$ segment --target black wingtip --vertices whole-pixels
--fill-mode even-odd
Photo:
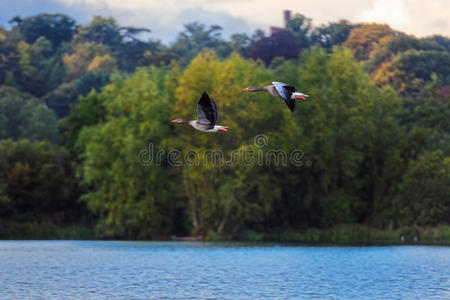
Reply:
[[[205,103],[211,102],[210,101],[210,99],[207,93],[205,92],[203,92],[200,98],[198,103],[200,104]]]
[[[204,91],[202,94],[201,98],[200,96],[200,101],[210,101],[210,98],[208,94]]]
[[[292,112],[294,112],[295,108],[295,100],[291,100],[292,99],[288,100],[285,100],[285,102],[288,107],[291,111]]]

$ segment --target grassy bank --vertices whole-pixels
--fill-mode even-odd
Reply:
[[[86,240],[95,239],[96,237],[94,229],[81,226],[82,225],[56,225],[51,223],[39,222],[21,223],[13,221],[0,220],[0,239],[10,240],[14,239],[23,240],[31,239],[36,240]]]
[[[443,225],[435,227],[407,227],[393,230],[387,229],[378,229],[362,225],[353,224],[355,225],[340,225],[327,229],[323,229],[311,228],[303,230],[285,230],[268,233],[264,233],[252,231],[243,231],[236,237],[232,238],[220,235],[212,231],[208,233],[206,240],[213,241],[225,241],[232,240],[256,242],[291,242],[308,243],[357,244],[432,244],[450,245],[450,225]],[[0,219],[0,239],[9,240],[13,239],[24,240],[30,239],[37,240],[90,240],[103,239],[98,234],[95,229],[82,226],[77,224],[64,226],[43,222],[36,222],[22,223],[14,221]]]
[[[384,229],[378,229],[362,225],[341,225],[326,229],[320,229],[312,228],[299,231],[291,230],[269,233],[260,233],[252,231],[244,231],[239,235],[239,239],[245,241],[265,241],[288,242],[319,243],[335,243],[378,244],[443,244],[450,245],[450,226],[446,225],[442,225],[437,227],[429,227],[425,228],[419,227],[407,227],[394,230]]]

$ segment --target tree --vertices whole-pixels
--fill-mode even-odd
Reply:
[[[267,66],[276,57],[283,57],[288,59],[297,57],[300,51],[300,46],[291,32],[286,30],[282,30],[274,33],[267,37],[263,37],[253,42],[249,53],[249,57],[255,59],[261,59]]]
[[[308,18],[301,14],[297,14],[286,23],[286,29],[290,30],[294,35],[297,41],[302,48],[308,48],[311,44],[311,36],[313,32],[312,19]]]
[[[109,83],[110,81],[111,74],[104,72],[93,72],[89,71],[82,76],[76,82],[77,89],[81,95],[87,95],[93,89],[98,92],[100,91],[102,87]]]
[[[48,108],[52,109],[56,115],[58,119],[64,118],[69,114],[70,110],[70,106],[75,103],[79,95],[79,92],[75,83],[71,82],[72,83],[64,83],[57,87],[56,89],[42,97],[42,101],[46,104]]]
[[[439,52],[446,49],[434,42],[424,39],[418,39],[413,36],[411,36],[401,33],[394,35],[389,35],[379,40],[374,49],[371,53],[369,59],[366,63],[365,67],[368,72],[372,72],[383,64],[390,61],[398,54],[409,50],[428,51],[434,50]]]
[[[251,38],[246,34],[233,34],[230,41],[230,45],[233,51],[238,53],[243,56],[246,57],[248,53],[248,50],[251,44]]]
[[[13,28],[14,30],[18,30],[24,38],[26,43],[31,44],[35,43],[35,41],[41,37],[44,37],[51,42],[55,50],[61,43],[71,41],[77,29],[75,20],[63,14],[39,14],[39,15],[28,17],[24,19],[17,17],[13,18],[10,22],[15,24]]]
[[[255,133],[265,134],[273,147],[284,149],[297,138],[295,125],[290,118],[288,110],[269,95],[261,94],[255,99],[241,92],[242,87],[267,83],[273,77],[270,72],[256,63],[247,61],[235,53],[221,63],[213,52],[204,52],[193,60],[180,79],[175,97],[177,101],[171,116],[192,119],[193,115],[192,109],[203,91],[211,92],[211,96],[219,105],[220,123],[229,126],[234,135],[217,135],[210,137],[186,128],[176,127],[177,134],[172,143],[173,147],[180,150],[183,155],[195,151],[199,164],[192,165],[184,164],[181,168],[180,173],[188,202],[188,212],[193,224],[193,233],[213,237],[215,233],[227,236],[233,236],[242,228],[260,228],[258,224],[270,219],[270,212],[273,205],[282,196],[276,180],[271,180],[274,171],[268,167],[260,167],[255,162],[248,164],[243,161],[244,152],[256,154],[259,149],[254,144]],[[210,161],[211,150],[223,155],[222,163]],[[238,155],[229,166],[222,164],[236,154]],[[262,150],[269,151],[270,147]]]
[[[91,22],[86,26],[82,26],[74,39],[74,43],[78,44],[89,43],[101,44],[108,47],[113,58],[115,59],[120,70],[127,72],[132,72],[145,61],[144,54],[148,51],[159,52],[161,46],[159,42],[153,42],[151,41],[145,42],[139,39],[139,35],[150,32],[150,30],[145,28],[127,27],[120,27],[113,17],[105,18],[96,15]]]
[[[55,144],[59,143],[61,138],[57,126],[57,120],[53,112],[43,103],[39,103],[32,100],[27,102],[20,112],[21,115],[19,117],[21,120],[19,127],[20,136],[33,141],[46,140]]]
[[[105,121],[106,119],[106,108],[104,103],[106,100],[105,94],[99,94],[92,90],[88,95],[80,97],[79,102],[74,104],[67,119],[60,121],[60,127],[61,127],[65,137],[65,145],[74,156],[75,157],[79,157],[83,152],[81,143],[78,143],[79,135],[83,128],[84,127],[93,126]]]
[[[39,97],[52,90],[58,86],[61,83],[64,76],[64,70],[63,66],[60,62],[60,56],[56,55],[52,56],[51,44],[46,38],[40,37],[31,45],[23,41],[18,43],[17,48],[20,58],[18,62],[18,66],[15,71],[15,78],[17,83],[21,88],[23,90]]]
[[[164,47],[158,42],[150,41],[144,42],[134,36],[142,32],[150,32],[146,29],[126,28],[121,29],[126,31],[122,38],[122,42],[112,49],[112,53],[116,60],[118,66],[121,71],[132,72],[139,66],[143,66],[152,64],[158,66],[169,63],[173,57],[169,53],[167,58],[163,56],[167,55]],[[146,52],[147,54],[151,53],[150,62],[147,62],[149,57],[145,57]]]
[[[303,202],[308,205],[311,221],[315,221],[314,225],[328,226],[339,223],[373,222],[372,212],[387,209],[383,201],[390,188],[397,183],[398,176],[402,162],[396,149],[401,132],[394,118],[400,107],[395,93],[389,89],[379,89],[371,83],[367,76],[353,58],[350,51],[335,47],[329,56],[322,50],[313,48],[301,56],[300,79],[300,86],[308,87],[306,91],[314,100],[299,110],[297,119],[305,134],[303,138],[310,146],[312,167],[306,170],[305,181],[302,185],[305,189]]]
[[[96,72],[100,72],[105,74],[112,73],[114,70],[116,66],[116,62],[114,58],[113,58],[108,54],[107,54],[99,56],[95,56],[88,66],[87,69],[89,71]]]
[[[88,71],[89,67],[96,58],[98,62],[91,66],[91,70],[99,67],[99,60],[106,59],[107,65],[107,69],[109,70],[113,69],[115,63],[108,54],[107,50],[104,45],[99,44],[87,43],[83,43],[77,45],[74,52],[70,54],[65,54],[63,58],[64,64],[67,70],[66,75],[66,81],[70,82],[79,78]]]
[[[446,49],[446,51],[450,51],[450,39],[446,37],[439,35],[433,35],[432,37],[424,39],[426,40],[437,43],[438,44]]]
[[[343,45],[347,47],[352,51],[354,55],[357,60],[367,60],[370,54],[380,39],[386,36],[393,35],[394,31],[387,25],[372,23],[367,24],[363,24],[359,27],[352,29],[347,39]]]
[[[83,206],[77,201],[79,195],[78,182],[75,177],[75,170],[68,155],[59,149],[52,146],[46,142],[32,142],[25,140],[14,141],[10,140],[1,140],[0,146],[0,194],[4,201],[0,201],[0,217],[19,220],[24,216],[28,222],[35,221],[50,217],[60,223],[76,222],[83,211]]]
[[[427,140],[424,147],[427,151],[431,151],[438,149],[442,151],[445,156],[450,156],[450,121],[448,117],[450,113],[450,85],[443,85],[434,73],[432,76],[432,82],[426,85],[421,92],[419,99],[414,99],[417,101],[411,101],[412,105],[406,110],[404,114],[411,118],[407,120],[407,126],[422,128],[428,131]]]
[[[55,143],[60,142],[60,135],[57,127],[56,118],[53,112],[43,103],[39,100],[26,94],[22,94],[11,88],[4,87],[0,89],[0,124],[2,124],[2,129],[0,132],[0,138],[4,139],[11,138],[17,139],[26,138],[32,140],[46,140]]]
[[[172,228],[171,217],[173,211],[166,185],[170,182],[170,173],[157,164],[143,165],[139,158],[139,153],[151,145],[157,150],[169,132],[168,122],[172,99],[167,97],[172,93],[164,89],[165,78],[170,78],[170,70],[152,68],[139,70],[135,75],[127,79],[116,77],[110,85],[101,92],[99,105],[93,102],[99,99],[94,93],[81,101],[77,110],[79,121],[85,124],[92,119],[95,124],[91,126],[84,126],[79,136],[79,142],[82,148],[83,167],[82,169],[84,181],[93,188],[83,197],[90,209],[100,216],[99,228],[106,236],[141,238],[150,238],[169,234]],[[96,111],[86,111],[90,105],[105,110],[105,122],[97,122]]]
[[[428,152],[421,155],[415,160],[409,162],[407,171],[404,175],[399,188],[400,190],[399,194],[395,200],[395,204],[398,226],[404,226],[419,225],[419,226],[444,224],[449,221],[450,215],[450,157],[444,157],[442,151],[438,150],[432,152]]]
[[[115,19],[111,17],[107,18],[104,18],[100,16],[95,16],[87,26],[81,26],[78,32],[74,38],[74,42],[77,44],[91,43],[92,44],[102,44],[106,46],[113,46],[119,44],[121,41],[120,32],[120,28]]]
[[[404,95],[416,95],[420,92],[427,82],[431,82],[432,74],[435,73],[440,80],[445,84],[450,84],[450,53],[442,51],[425,51],[409,50],[395,56],[392,60],[385,63],[373,73],[373,77],[376,83],[381,84],[389,84],[395,88]]]
[[[360,25],[355,25],[350,22],[346,20],[341,20],[338,22],[331,22],[327,25],[324,25],[314,30],[311,38],[313,43],[317,44],[328,51],[331,51],[332,47],[336,45],[340,45],[344,43],[347,39],[351,31]]]
[[[181,65],[185,66],[198,54],[205,49],[213,49],[222,57],[227,56],[231,51],[229,45],[222,40],[220,32],[223,29],[219,26],[215,25],[210,26],[207,30],[206,26],[195,22],[184,25],[185,30],[178,35],[177,39],[170,49],[181,58]]]
[[[7,37],[6,33],[4,29],[0,27],[0,85],[2,84],[6,76],[7,70],[6,66],[7,64],[7,57],[10,51],[7,46],[5,42],[5,41]]]

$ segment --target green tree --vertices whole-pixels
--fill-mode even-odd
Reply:
[[[398,54],[410,50],[416,50],[421,51],[434,50],[441,51],[446,49],[438,44],[438,43],[424,39],[418,39],[413,36],[411,36],[401,33],[392,36],[389,35],[379,40],[374,49],[371,53],[369,59],[366,63],[365,68],[370,72],[372,72],[378,67],[382,64],[389,61]]]
[[[433,152],[428,152],[421,155],[415,160],[409,162],[407,171],[405,173],[399,187],[400,191],[394,202],[398,225],[403,226],[420,225],[418,226],[435,225],[447,223],[450,217],[450,157],[444,157],[442,151],[438,150]]]
[[[248,55],[248,50],[251,44],[251,38],[246,34],[233,34],[230,39],[230,45],[233,51],[236,52],[245,57]]]
[[[230,135],[206,135],[186,128],[178,127],[172,145],[186,154],[195,151],[199,164],[195,165],[184,164],[181,168],[181,176],[189,204],[188,211],[193,224],[193,233],[212,236],[214,232],[228,236],[233,236],[242,228],[255,226],[269,217],[272,205],[282,196],[276,180],[272,180],[272,168],[258,166],[255,161],[249,164],[242,161],[244,153],[255,156],[259,149],[253,143],[255,134],[265,134],[273,147],[286,147],[295,140],[295,125],[290,118],[290,113],[281,102],[266,94],[255,95],[254,98],[241,92],[243,86],[267,84],[272,76],[270,72],[256,63],[247,61],[235,54],[221,63],[213,52],[204,52],[195,58],[183,74],[176,90],[176,103],[172,117],[191,119],[195,117],[193,111],[202,92],[207,91],[218,104],[220,123],[229,126]],[[214,151],[223,154],[223,160],[213,163],[210,154]],[[220,163],[237,154],[230,167]],[[260,151],[267,151],[272,148],[265,148]]]
[[[70,110],[70,105],[76,102],[79,94],[76,84],[73,82],[68,83],[64,83],[59,86],[54,90],[42,97],[43,102],[47,105],[47,107],[53,110],[53,111],[59,119],[65,117],[69,114]]]
[[[312,167],[307,170],[305,202],[311,207],[320,210],[310,213],[320,220],[320,224],[324,226],[340,223],[367,222],[371,221],[371,215],[378,203],[394,183],[389,175],[397,167],[396,163],[390,169],[388,163],[399,162],[395,159],[399,154],[395,152],[395,146],[399,135],[398,126],[395,121],[395,115],[399,108],[398,98],[391,89],[379,89],[374,86],[358,64],[354,60],[349,50],[340,50],[336,47],[328,57],[321,49],[313,48],[301,57],[300,86],[308,87],[307,93],[313,101],[298,112],[300,122],[305,134],[304,138],[312,148]]]
[[[64,69],[62,64],[58,55],[52,55],[51,44],[46,38],[40,37],[31,45],[23,41],[19,42],[17,46],[17,50],[20,56],[15,74],[15,79],[18,85],[25,91],[39,97],[55,88],[61,83],[64,76]]]
[[[188,65],[190,61],[202,51],[202,50],[209,49],[215,50],[221,57],[226,57],[231,51],[230,47],[221,37],[220,31],[223,29],[219,26],[213,25],[208,28],[205,27],[205,25],[194,22],[185,25],[185,30],[178,35],[177,39],[170,49],[181,58],[180,63],[184,66]]]
[[[142,66],[145,61],[145,53],[153,52],[158,57],[162,47],[159,42],[154,42],[150,40],[145,42],[138,37],[143,34],[147,34],[151,31],[145,28],[127,27],[122,27],[118,25],[116,20],[112,17],[106,18],[99,16],[95,16],[89,24],[81,27],[78,33],[74,38],[74,43],[78,44],[89,43],[101,44],[108,47],[112,56],[116,60],[118,68],[122,71],[129,72],[133,72],[137,66]]]
[[[38,14],[38,15],[29,17],[22,19],[18,17],[13,18],[9,23],[15,23],[13,29],[18,30],[28,44],[32,44],[41,37],[44,37],[51,42],[54,48],[58,47],[61,43],[71,41],[73,36],[77,29],[75,20],[63,14]]]
[[[106,98],[104,94],[99,94],[93,91],[85,96],[80,97],[79,102],[73,106],[69,116],[65,119],[60,121],[60,128],[61,128],[65,138],[65,145],[74,156],[77,157],[83,153],[82,146],[77,142],[81,131],[84,127],[93,126],[105,121],[106,119],[106,109],[105,104]]]
[[[26,94],[22,94],[11,88],[4,87],[0,89],[0,124],[2,125],[0,131],[0,138],[4,139],[11,138],[18,139],[25,138],[33,140],[46,140],[55,143],[60,142],[60,135],[57,126],[56,118],[53,112],[43,103],[39,100]]]
[[[156,163],[147,165],[139,160],[141,151],[148,149],[150,144],[157,150],[169,132],[168,122],[172,100],[167,97],[170,93],[166,93],[164,86],[166,75],[171,81],[170,70],[151,68],[140,70],[130,78],[126,79],[116,77],[111,85],[105,88],[99,96],[104,99],[103,104],[106,111],[106,120],[92,126],[85,126],[80,133],[80,142],[84,149],[82,156],[84,160],[82,169],[84,181],[93,187],[83,198],[91,209],[100,216],[100,228],[105,235],[118,237],[149,238],[170,234],[171,228],[171,215],[173,211],[169,199],[170,193],[166,190],[171,174]],[[82,102],[89,106],[96,94],[90,94],[85,101],[81,101],[78,111],[83,108]]]
[[[120,32],[120,28],[115,19],[111,17],[105,18],[99,16],[95,16],[88,25],[80,27],[79,32],[75,35],[74,40],[75,44],[80,44],[87,43],[108,45],[109,46],[116,45],[121,42]]]
[[[427,139],[425,147],[427,151],[432,151],[436,149],[442,150],[445,156],[450,155],[450,121],[448,117],[450,113],[450,90],[449,85],[442,86],[442,84],[434,73],[432,76],[432,82],[426,85],[421,93],[421,96],[413,100],[411,107],[407,107],[410,109],[405,109],[404,115],[410,117],[406,121],[407,126],[410,127],[422,128],[428,132]]]
[[[448,51],[450,51],[450,39],[446,37],[439,35],[433,35],[432,37],[428,38],[425,39],[428,40],[432,42],[435,42],[446,49]]]
[[[111,74],[106,73],[102,72],[92,72],[90,71],[86,73],[78,80],[76,82],[77,89],[81,95],[86,95],[93,90],[97,91],[98,92],[100,91],[102,87],[109,83],[110,81]]]
[[[0,217],[31,222],[50,218],[60,223],[64,223],[78,221],[83,209],[78,200],[79,193],[78,182],[75,177],[75,170],[68,155],[64,152],[46,142],[32,142],[25,140],[14,141],[10,140],[1,140],[0,145],[0,194],[4,201],[0,201]]]
[[[333,46],[340,45],[346,41],[352,29],[354,29],[360,25],[355,25],[346,20],[341,20],[338,22],[331,22],[327,25],[324,25],[314,30],[311,38],[313,43],[319,45],[328,51],[331,51]]]
[[[288,29],[293,33],[299,44],[303,48],[308,48],[311,44],[311,38],[313,31],[312,19],[308,18],[301,14],[296,14],[287,22],[286,27]]]
[[[7,37],[6,32],[1,26],[0,28],[0,84],[2,84],[6,76],[7,70],[7,63],[8,59],[7,57],[10,51],[7,46],[5,41]]]
[[[381,85],[388,84],[392,86],[396,89],[403,95],[418,95],[426,84],[431,81],[433,72],[445,84],[450,84],[450,53],[442,51],[425,51],[409,50],[399,54],[389,61],[384,64],[372,74],[375,82]]]

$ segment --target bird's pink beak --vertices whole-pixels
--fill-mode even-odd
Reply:
[[[250,88],[247,88],[243,89],[243,91],[248,91],[249,89]]]
[[[174,123],[177,123],[177,120],[173,120],[170,122]]]
[[[305,97],[300,95],[298,95],[294,96],[298,99],[306,100],[306,98]]]
[[[221,131],[227,132],[227,129],[222,127],[219,127],[218,130]]]

